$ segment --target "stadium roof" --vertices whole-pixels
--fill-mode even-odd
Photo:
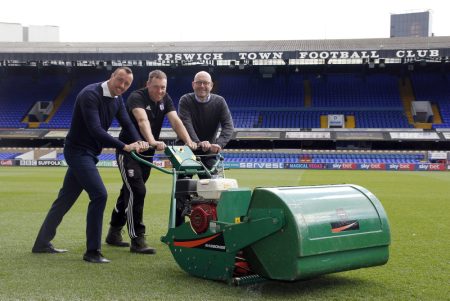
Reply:
[[[65,61],[82,60],[138,60],[161,61],[192,61],[209,59],[226,60],[253,59],[277,59],[326,58],[327,54],[333,58],[348,58],[352,55],[356,57],[395,58],[407,57],[412,58],[440,58],[448,59],[450,55],[450,36],[444,37],[412,37],[372,39],[299,40],[259,41],[225,41],[203,42],[167,42],[109,43],[23,42],[0,42],[0,61],[6,61],[61,60]]]

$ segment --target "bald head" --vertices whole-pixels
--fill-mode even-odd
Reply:
[[[213,87],[213,85],[211,77],[209,73],[204,71],[201,71],[196,74],[192,83],[192,85],[194,92],[199,99],[203,101],[206,101]]]
[[[194,78],[194,82],[199,80],[204,81],[206,80],[210,82],[212,81],[211,77],[209,73],[205,71],[201,71],[197,73]]]

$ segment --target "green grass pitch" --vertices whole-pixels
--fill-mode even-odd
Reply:
[[[84,193],[65,217],[53,242],[57,247],[70,249],[67,254],[31,254],[31,248],[38,230],[61,185],[66,168],[52,168],[0,167],[0,300],[251,300],[450,300],[450,172],[342,171],[266,170],[231,170],[226,172],[227,177],[236,178],[240,187],[271,186],[288,186],[349,183],[358,184],[368,189],[380,199],[389,217],[392,238],[390,261],[383,266],[327,275],[311,280],[291,283],[270,281],[263,283],[239,287],[229,286],[223,283],[200,279],[188,275],[177,266],[168,249],[158,240],[167,230],[171,177],[153,170],[148,186],[144,220],[146,224],[149,243],[158,249],[155,256],[131,254],[127,248],[115,248],[103,245],[103,254],[113,262],[105,265],[88,264],[82,260],[85,244],[85,224],[88,196]],[[109,193],[104,219],[104,238],[110,217],[121,183],[118,170],[114,168],[102,168],[101,172]]]

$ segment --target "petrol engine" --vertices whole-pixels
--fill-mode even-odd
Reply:
[[[191,227],[195,233],[200,234],[206,232],[209,226],[209,222],[212,220],[217,220],[217,213],[216,208],[222,192],[234,188],[238,187],[236,179],[213,178],[215,179],[202,179],[198,180],[190,179],[181,179],[177,180],[175,195],[177,202],[177,226],[183,223],[186,216],[189,217]]]

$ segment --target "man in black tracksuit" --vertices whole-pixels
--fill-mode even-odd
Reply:
[[[129,247],[128,243],[123,241],[121,233],[123,226],[127,223],[131,244],[130,251],[143,254],[154,254],[155,250],[147,245],[145,237],[145,226],[143,222],[143,211],[146,192],[145,184],[149,177],[151,168],[134,160],[129,153],[117,149],[116,156],[123,183],[116,205],[112,213],[109,232],[106,238],[107,243],[114,246]],[[149,75],[146,87],[132,92],[127,100],[126,107],[129,115],[135,127],[139,132],[142,138],[154,148],[143,153],[144,156],[153,156],[156,150],[163,150],[166,146],[164,142],[158,141],[164,118],[166,115],[172,127],[179,137],[192,149],[196,150],[196,144],[192,142],[183,124],[177,114],[171,98],[166,92],[167,82],[167,77],[165,73],[159,70],[153,70]],[[126,129],[122,129],[119,138],[122,142],[126,143],[131,139],[131,135]]]

